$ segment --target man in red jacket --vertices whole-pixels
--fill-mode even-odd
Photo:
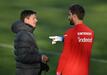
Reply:
[[[94,33],[93,30],[92,30],[87,26],[83,23],[83,19],[85,14],[84,8],[81,6],[77,4],[73,5],[69,8],[69,18],[70,24],[72,24],[75,26],[73,27],[68,29],[65,33],[63,37],[64,43],[63,49],[60,57],[59,60],[58,64],[57,69],[56,75],[88,75],[89,65],[91,53],[92,46],[94,37]],[[54,36],[49,38],[53,39],[53,45],[54,43],[55,45],[56,41],[61,41],[62,39],[62,38],[58,36]]]

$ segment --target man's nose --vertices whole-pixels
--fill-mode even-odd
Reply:
[[[37,18],[36,20],[35,18],[35,22],[38,22]]]

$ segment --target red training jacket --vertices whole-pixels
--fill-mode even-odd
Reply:
[[[63,75],[88,75],[88,72],[90,59],[92,46],[94,37],[94,32],[88,27],[84,24],[79,24],[74,27],[67,30],[64,35],[64,44],[63,49],[61,55],[59,59],[57,70],[57,72],[59,72]]]

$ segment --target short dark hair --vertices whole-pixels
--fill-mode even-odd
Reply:
[[[69,9],[72,14],[76,14],[79,19],[82,20],[83,20],[85,13],[85,11],[83,7],[77,4],[70,6]]]
[[[36,14],[38,13],[32,10],[23,10],[20,15],[20,20],[24,22],[24,19],[27,17],[31,16],[32,14]]]

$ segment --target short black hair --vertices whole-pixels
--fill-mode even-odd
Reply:
[[[24,22],[24,19],[27,17],[31,16],[32,14],[36,14],[38,13],[32,10],[23,10],[20,15],[20,20]]]
[[[71,6],[70,5],[69,9],[72,14],[76,14],[79,19],[82,20],[83,20],[85,13],[85,11],[83,7],[82,6],[78,4],[75,4]]]

